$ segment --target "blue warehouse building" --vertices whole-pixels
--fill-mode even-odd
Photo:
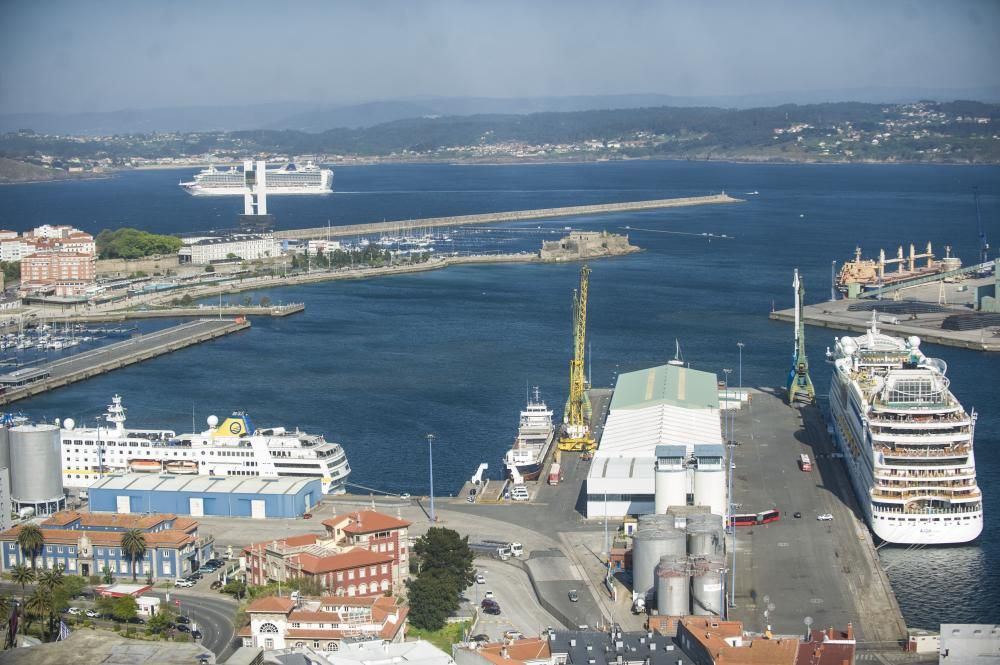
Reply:
[[[95,482],[88,489],[90,510],[94,512],[139,513],[168,513],[198,517],[299,518],[320,501],[322,490],[320,479],[287,477],[275,478],[190,475],[146,474],[136,473],[109,476]]]

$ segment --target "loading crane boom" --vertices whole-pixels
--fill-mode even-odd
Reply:
[[[579,290],[574,293],[573,306],[574,346],[574,356],[570,363],[570,390],[564,414],[564,423],[563,432],[559,440],[558,449],[566,451],[590,451],[596,449],[596,444],[590,431],[589,422],[591,414],[591,407],[586,391],[586,382],[584,373],[588,290],[590,269],[586,264],[581,268]]]
[[[802,316],[802,309],[804,305],[804,285],[796,268],[794,274],[793,286],[795,293],[795,340],[792,367],[789,373],[787,387],[787,400],[790,405],[797,402],[810,404],[815,402],[815,390],[809,374],[809,369],[805,343],[805,325]]]
[[[980,264],[986,264],[989,260],[989,245],[984,225],[982,221],[980,208],[978,187],[974,187],[973,190],[977,216],[978,234],[980,243]]]

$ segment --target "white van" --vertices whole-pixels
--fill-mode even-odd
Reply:
[[[516,485],[511,488],[511,498],[516,501],[526,501],[530,498],[527,489],[522,485]]]

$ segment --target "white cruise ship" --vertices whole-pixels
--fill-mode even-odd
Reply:
[[[267,169],[266,174],[266,191],[268,195],[299,194],[324,194],[332,192],[333,172],[329,169],[322,169],[310,161],[301,166],[293,162],[276,169]],[[201,196],[243,195],[246,190],[244,172],[235,166],[225,169],[218,169],[211,166],[195,175],[193,181],[178,183],[191,194]]]
[[[829,399],[835,438],[844,455],[855,491],[873,533],[886,542],[905,544],[946,544],[973,541],[983,530],[982,490],[977,486],[973,447],[976,412],[968,413],[950,391],[944,360],[926,357],[920,350],[919,337],[899,338],[879,333],[875,314],[870,329],[864,336],[839,338],[832,353],[828,352],[834,366]]]
[[[326,442],[322,436],[287,430],[281,427],[255,429],[246,413],[236,412],[220,424],[216,415],[207,419],[208,429],[200,433],[176,435],[172,430],[141,430],[125,428],[126,412],[120,396],[115,395],[105,415],[106,426],[79,429],[71,419],[63,420],[61,434],[64,487],[86,488],[106,474],[134,472],[215,475],[219,476],[312,477],[321,479],[323,493],[344,493],[350,467],[341,444]]]
[[[538,388],[535,388],[533,398],[529,398],[525,409],[520,412],[519,429],[513,447],[505,453],[504,462],[508,477],[519,483],[518,475],[523,480],[536,480],[540,476],[544,461],[555,435],[555,429],[552,421],[553,413],[540,398]]]

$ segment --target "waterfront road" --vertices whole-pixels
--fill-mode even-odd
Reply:
[[[212,592],[212,595],[196,593],[185,590],[153,590],[148,594],[162,599],[175,607],[182,615],[190,617],[202,635],[201,644],[214,653],[219,661],[224,661],[238,646],[235,641],[235,618],[237,607],[236,601],[229,596]]]

